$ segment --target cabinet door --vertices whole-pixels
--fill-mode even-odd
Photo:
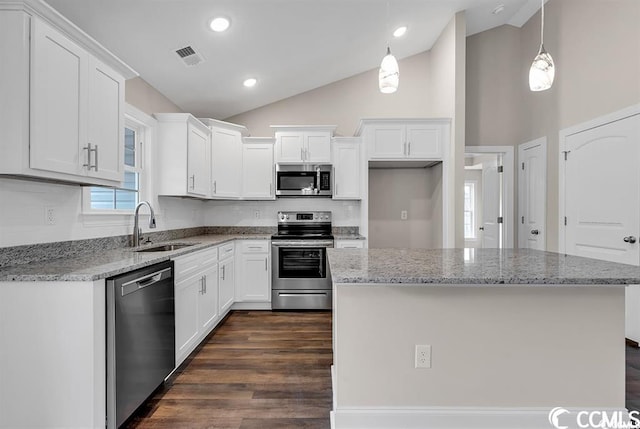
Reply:
[[[410,158],[431,159],[442,159],[442,140],[443,138],[442,127],[437,125],[407,125],[406,130],[407,153]]]
[[[220,263],[219,268],[219,309],[220,307],[219,315],[223,316],[233,303],[235,295],[235,262],[233,257]]]
[[[199,320],[198,315],[199,299],[201,292],[203,282],[203,278],[200,274],[189,278],[175,284],[175,310],[176,366],[178,366],[188,355],[197,343],[199,331]]]
[[[82,150],[86,145],[86,122],[87,66],[88,54],[80,47],[35,17],[32,22],[31,82],[30,107],[30,168],[83,176],[87,172],[82,166],[87,163],[88,150]]]
[[[242,289],[240,301],[256,301],[269,302],[271,297],[270,286],[269,255],[262,253],[250,254],[252,253],[241,254],[241,264],[240,268]]]
[[[211,169],[212,177],[212,187],[211,196],[214,198],[236,198],[240,196],[241,188],[242,148],[241,136],[238,132],[214,128],[211,135],[212,165]]]
[[[200,293],[198,307],[198,314],[200,330],[200,336],[205,335],[214,327],[219,317],[218,308],[218,264],[215,264],[206,270],[203,275],[202,287]]]
[[[334,143],[334,186],[333,199],[360,199],[360,145],[357,143]]]
[[[380,125],[372,128],[370,139],[370,159],[391,159],[404,158],[406,153],[405,134],[405,125]]]
[[[273,144],[259,144],[243,144],[243,165],[242,169],[243,177],[242,179],[243,187],[242,197],[250,199],[274,199],[274,181]]]
[[[304,137],[302,132],[276,132],[276,162],[284,163],[287,162],[299,163],[303,161],[304,141]]]
[[[94,149],[91,154],[91,167],[87,171],[90,176],[121,182],[124,178],[124,171],[123,167],[124,161],[124,80],[114,71],[96,59],[89,57],[89,81],[88,104],[89,121],[88,130],[88,141]]]
[[[304,135],[304,140],[305,150],[303,159],[305,162],[324,163],[331,163],[331,134],[328,132],[306,132]]]
[[[188,125],[187,174],[187,193],[202,196],[208,196],[210,188],[209,177],[209,153],[209,136],[194,126],[190,124]]]

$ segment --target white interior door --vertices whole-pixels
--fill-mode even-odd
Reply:
[[[483,164],[482,175],[482,217],[483,221],[482,244],[482,248],[500,248],[500,226],[499,217],[501,216],[500,209],[500,193],[501,185],[500,174],[498,170],[498,162],[497,159]]]
[[[546,137],[519,145],[518,151],[519,167],[519,191],[518,195],[519,205],[519,227],[518,240],[520,248],[528,248],[546,251]]]
[[[640,260],[638,237],[640,233],[640,168],[638,164],[640,160],[640,115],[631,117],[567,136],[565,142],[567,157],[565,163],[565,213],[566,217],[565,240],[566,253],[628,264],[638,265]]]

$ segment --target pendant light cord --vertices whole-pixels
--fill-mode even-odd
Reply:
[[[386,31],[387,51],[390,51],[390,47],[389,28],[389,10],[390,6],[389,5],[389,1],[387,0],[386,5]]]
[[[541,0],[542,5],[541,6],[541,46],[543,45],[544,33],[544,6],[545,0]]]

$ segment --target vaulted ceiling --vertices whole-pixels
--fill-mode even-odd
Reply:
[[[466,10],[468,36],[503,24],[522,26],[541,5],[537,0],[137,0],[46,0],[49,4],[135,69],[149,83],[183,109],[198,116],[222,119],[379,67],[388,40],[395,57],[404,58],[430,49],[454,14]],[[196,66],[187,66],[175,51],[190,46],[205,60]],[[209,29],[209,21],[218,15],[230,18],[231,26],[226,32],[216,33]],[[390,34],[401,25],[409,27],[407,33],[399,39]],[[241,85],[247,77],[255,77],[259,82],[252,89]],[[502,13],[492,13],[502,5]]]

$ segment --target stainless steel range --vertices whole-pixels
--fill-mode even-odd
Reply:
[[[333,247],[333,237],[331,233],[331,211],[307,211],[303,212],[278,212],[278,233],[272,236],[272,308],[276,310],[281,309],[331,309],[332,303],[332,286],[327,264],[326,249]]]

